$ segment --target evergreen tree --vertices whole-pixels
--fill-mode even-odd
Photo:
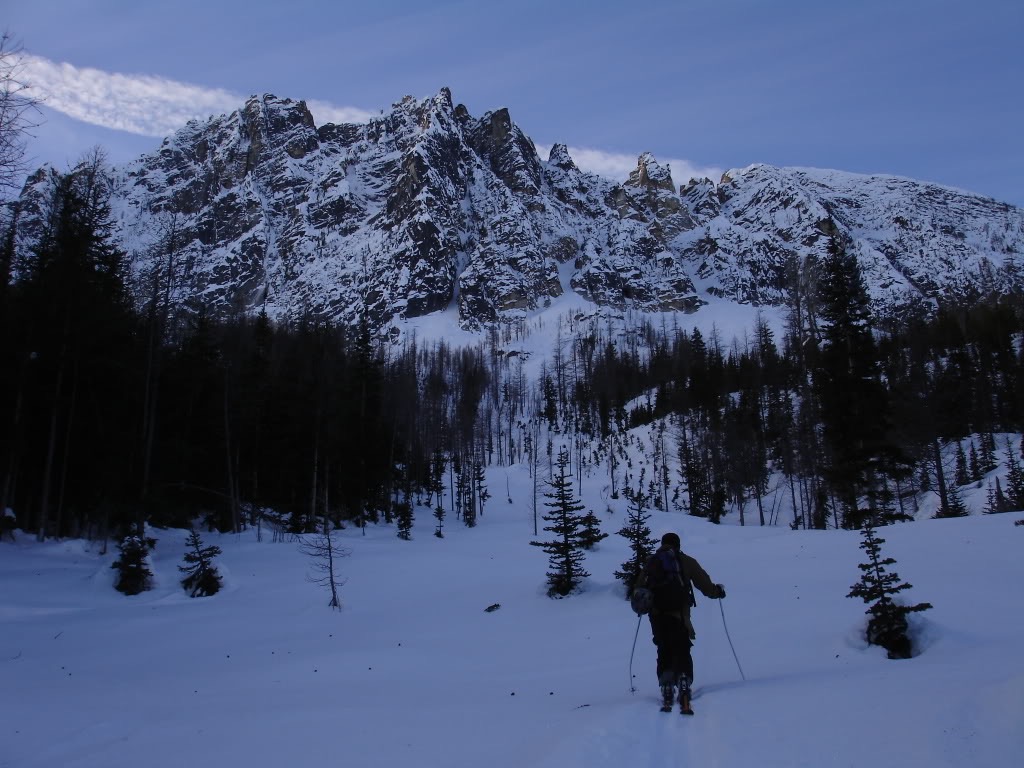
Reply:
[[[446,512],[439,498],[437,506],[433,509],[433,515],[437,522],[436,528],[433,535],[438,538],[444,538],[443,528]]]
[[[981,473],[986,474],[994,470],[998,467],[998,463],[996,459],[996,448],[995,437],[992,432],[983,432],[981,436],[981,444],[980,465]]]
[[[820,299],[822,316],[826,323],[823,333],[825,340],[814,375],[815,389],[821,401],[821,418],[827,451],[826,477],[841,508],[843,527],[860,528],[865,514],[859,499],[867,495],[869,507],[873,508],[878,485],[879,457],[891,452],[886,437],[889,425],[889,411],[887,393],[881,381],[877,351],[871,327],[869,298],[856,257],[842,247],[836,234],[829,241],[828,255],[823,264]]]
[[[938,518],[964,517],[969,514],[958,485],[953,485],[947,489],[945,506],[941,506],[934,517]]]
[[[402,500],[396,504],[395,509],[397,533],[398,538],[405,540],[411,540],[411,534],[414,518],[413,513],[411,496],[407,493]]]
[[[1024,509],[1024,470],[1019,460],[1015,456],[1008,440],[1006,461],[1007,475],[1006,500],[1010,509],[1017,510]]]
[[[594,512],[588,508],[581,519],[582,528],[581,535],[581,542],[584,549],[590,550],[602,540],[608,537],[608,534],[601,531],[600,524],[600,520]]]
[[[970,479],[978,484],[977,487],[981,488],[981,483],[983,474],[981,470],[980,460],[974,440],[972,440],[970,445],[969,460],[969,465]]]
[[[996,477],[994,486],[990,484],[987,494],[987,502],[984,511],[987,514],[996,514],[1008,511],[1009,507],[1001,486],[1000,478]]]
[[[651,515],[647,510],[647,497],[643,492],[643,473],[636,492],[627,491],[629,503],[625,525],[616,533],[628,540],[632,557],[621,565],[620,570],[615,571],[614,575],[623,582],[626,588],[626,598],[631,599],[637,579],[658,545],[648,524]]]
[[[868,606],[866,613],[870,615],[866,635],[868,642],[886,648],[890,659],[910,658],[912,654],[912,644],[907,634],[909,626],[906,618],[909,613],[923,611],[933,607],[928,603],[921,603],[911,606],[902,605],[895,602],[892,596],[912,587],[907,583],[901,583],[898,573],[887,571],[887,566],[894,565],[896,559],[881,556],[881,545],[886,541],[877,536],[870,521],[862,530],[862,542],[859,547],[868,554],[868,561],[859,565],[862,579],[852,587],[848,597],[860,597]]]
[[[549,556],[549,570],[547,574],[548,596],[564,597],[578,588],[582,580],[590,575],[582,567],[585,545],[585,524],[581,513],[585,508],[574,496],[571,476],[568,471],[569,459],[568,451],[564,447],[559,450],[557,462],[558,474],[548,482],[551,490],[543,495],[550,500],[543,505],[550,510],[542,518],[551,524],[542,529],[553,534],[553,539],[546,541],[531,541],[531,545],[541,547]]]
[[[968,471],[968,467],[967,458],[961,441],[957,440],[955,455],[955,471],[954,482],[956,486],[967,486],[970,482],[970,477]]]
[[[477,501],[477,505],[478,515],[483,517],[485,504],[491,496],[486,484],[486,477],[482,461],[478,460],[474,464],[474,484]]]
[[[183,587],[192,597],[201,596],[211,596],[217,593],[222,585],[221,576],[212,560],[221,554],[221,549],[215,545],[203,547],[199,534],[193,528],[186,543],[188,549],[184,555],[185,565],[179,566],[179,570],[185,574],[181,581]]]
[[[117,545],[121,555],[111,566],[119,572],[115,588],[126,595],[136,595],[151,588],[152,573],[147,563],[148,553],[147,544],[143,537],[137,534],[133,523],[129,534]]]

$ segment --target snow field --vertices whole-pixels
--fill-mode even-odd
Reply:
[[[898,560],[893,569],[914,586],[905,599],[932,602],[935,609],[912,617],[923,653],[909,661],[891,661],[861,639],[864,605],[844,596],[859,576],[859,534],[711,524],[676,513],[654,513],[653,531],[679,530],[686,548],[729,593],[721,606],[747,680],[742,681],[724,632],[719,604],[700,595],[694,614],[697,700],[693,719],[659,712],[649,625],[641,620],[633,664],[635,693],[630,693],[629,658],[637,623],[612,573],[627,556],[626,540],[614,535],[625,518],[625,500],[592,504],[611,536],[588,555],[586,592],[558,601],[545,596],[546,555],[535,546],[526,472],[509,471],[512,504],[498,491],[474,530],[449,517],[443,539],[435,538],[428,510],[421,510],[412,542],[398,541],[392,527],[349,528],[336,534],[352,554],[341,562],[343,610],[330,611],[326,592],[305,580],[310,566],[293,543],[256,542],[255,533],[202,536],[224,548],[218,560],[226,588],[215,597],[190,599],[177,585],[186,532],[154,530],[156,588],[133,598],[113,591],[112,551],[78,541],[36,543],[24,535],[0,548],[0,635],[0,766],[7,768],[114,766],[318,766],[323,764],[582,768],[634,766],[1008,766],[1024,751],[1024,623],[1019,592],[1024,573],[1022,513],[917,522],[880,529],[884,553]],[[491,477],[492,488],[505,488],[503,470]]]

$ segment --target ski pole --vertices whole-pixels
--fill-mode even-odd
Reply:
[[[631,694],[635,694],[636,689],[633,683],[633,675],[632,670],[636,644],[640,626],[642,620],[642,616],[638,616],[638,621],[630,657],[629,669],[630,681],[630,688]]]
[[[727,639],[731,649],[742,679],[745,681],[746,679],[741,666],[729,633],[724,614],[724,609],[722,606],[722,599],[718,600],[722,617],[723,625]]]

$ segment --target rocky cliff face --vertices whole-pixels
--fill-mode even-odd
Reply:
[[[474,119],[446,90],[422,101],[408,97],[365,125],[316,125],[304,104],[269,96],[251,98],[238,112],[185,126],[154,152],[114,171],[114,206],[120,239],[141,279],[155,268],[172,270],[178,295],[223,310],[255,311],[265,307],[272,316],[287,317],[309,312],[351,322],[364,310],[376,326],[457,306],[462,324],[471,327],[537,309],[570,290],[602,307],[694,311],[711,295],[748,303],[775,304],[784,301],[788,283],[810,255],[823,255],[831,225],[857,254],[878,308],[889,311],[929,298],[1021,287],[1024,217],[1020,209],[956,191],[902,179],[758,165],[727,173],[720,183],[693,179],[679,190],[668,169],[646,153],[621,185],[579,170],[563,145],[554,145],[546,162],[504,109]],[[31,212],[39,208],[40,176],[23,191],[20,242],[26,248],[36,227]]]

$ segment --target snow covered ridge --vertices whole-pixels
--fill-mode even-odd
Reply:
[[[620,184],[578,169],[564,145],[555,144],[545,162],[505,109],[474,117],[444,89],[427,100],[407,97],[364,124],[316,126],[305,104],[269,95],[251,98],[237,112],[190,124],[164,141],[160,149],[114,171],[114,207],[121,240],[141,284],[156,270],[172,269],[179,300],[199,300],[215,308],[253,311],[265,307],[271,316],[284,319],[307,311],[352,322],[364,306],[377,327],[454,308],[464,328],[522,316],[572,293],[601,308],[695,312],[711,297],[757,305],[780,305],[810,256],[822,256],[832,225],[857,255],[878,311],[888,313],[931,300],[1006,291],[1024,286],[1024,213],[1020,208],[939,186],[893,177],[756,165],[726,173],[720,182],[693,179],[679,188],[667,167],[645,152],[629,178]],[[19,233],[20,249],[31,246],[45,175],[36,174],[23,190]]]

